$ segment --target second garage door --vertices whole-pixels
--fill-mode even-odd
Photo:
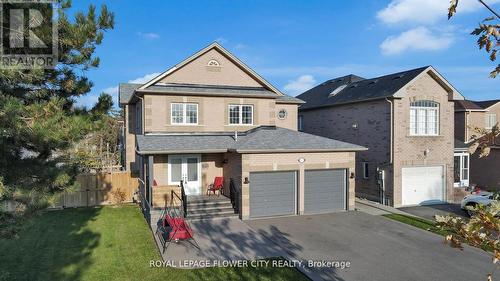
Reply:
[[[420,205],[442,203],[444,199],[444,191],[443,193],[444,186],[443,181],[444,175],[442,166],[431,166],[429,167],[408,167],[402,169],[402,205]]]
[[[249,178],[250,184],[249,183],[250,218],[286,215],[292,215],[296,213],[297,183],[297,175],[296,171],[280,171],[278,172],[251,172]]]
[[[308,214],[319,213],[323,213],[339,211],[346,209],[346,169],[329,169],[327,170],[306,170],[304,174],[304,213]]]

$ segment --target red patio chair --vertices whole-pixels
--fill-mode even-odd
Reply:
[[[209,185],[207,189],[207,195],[210,195],[210,192],[213,192],[215,196],[215,194],[217,190],[219,191],[219,195],[222,194],[223,186],[223,177],[215,177],[214,182],[214,183]]]

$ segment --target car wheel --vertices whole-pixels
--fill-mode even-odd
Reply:
[[[466,211],[468,216],[470,217],[474,216],[476,212],[472,209],[476,208],[476,204],[470,204],[466,206]]]

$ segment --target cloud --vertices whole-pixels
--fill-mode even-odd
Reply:
[[[128,81],[128,83],[132,83],[143,84],[150,81],[151,80],[157,76],[161,74],[162,73],[156,72],[148,74],[147,74],[141,77],[134,79]]]
[[[150,32],[142,33],[144,32],[138,32],[137,35],[145,39],[156,40],[154,39],[159,39],[160,37],[160,35],[156,33]]]
[[[446,20],[447,16],[447,13],[449,5],[449,1],[443,0],[393,0],[383,9],[377,13],[377,18],[381,21],[387,24],[411,23],[424,24],[428,24],[433,23],[440,19]],[[457,9],[457,14],[473,12],[485,7],[483,7],[477,0],[460,0]],[[492,4],[500,2],[500,0],[489,0],[488,4]]]
[[[99,95],[103,92],[108,94],[113,97],[113,101],[116,107],[118,104],[118,86],[112,86],[114,87],[109,87],[101,90],[101,91],[88,94],[79,98],[77,104],[80,106],[84,106],[88,108],[93,107],[98,100]],[[161,74],[158,72],[154,72],[156,73],[152,73],[127,81],[130,83],[143,84],[151,80]]]
[[[229,40],[223,37],[219,37],[215,39],[216,42],[222,45],[223,45],[229,42]]]
[[[284,90],[288,92],[288,93],[292,95],[296,95],[308,90],[314,86],[316,82],[315,78],[311,75],[307,74],[308,75],[303,75],[299,76],[296,80],[291,80],[284,86]]]
[[[402,53],[409,50],[428,50],[432,51],[446,49],[451,45],[454,39],[451,34],[445,33],[438,35],[434,35],[430,30],[422,26],[417,27],[403,32],[397,36],[390,36],[383,41],[380,46],[382,53],[386,55],[394,55]]]

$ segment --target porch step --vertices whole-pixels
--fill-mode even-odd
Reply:
[[[197,220],[209,219],[218,218],[237,218],[239,214],[235,214],[234,212],[232,213],[216,214],[206,215],[208,214],[198,215],[188,215],[188,217],[187,217],[190,221]]]
[[[200,202],[192,203],[188,202],[187,206],[188,210],[208,209],[219,208],[232,208],[232,205],[230,201],[218,201],[220,202],[213,201],[215,202]]]
[[[187,218],[192,219],[203,219],[207,218],[228,217],[237,217],[231,203],[230,199],[224,196],[198,196],[194,197],[188,197],[187,204]]]

